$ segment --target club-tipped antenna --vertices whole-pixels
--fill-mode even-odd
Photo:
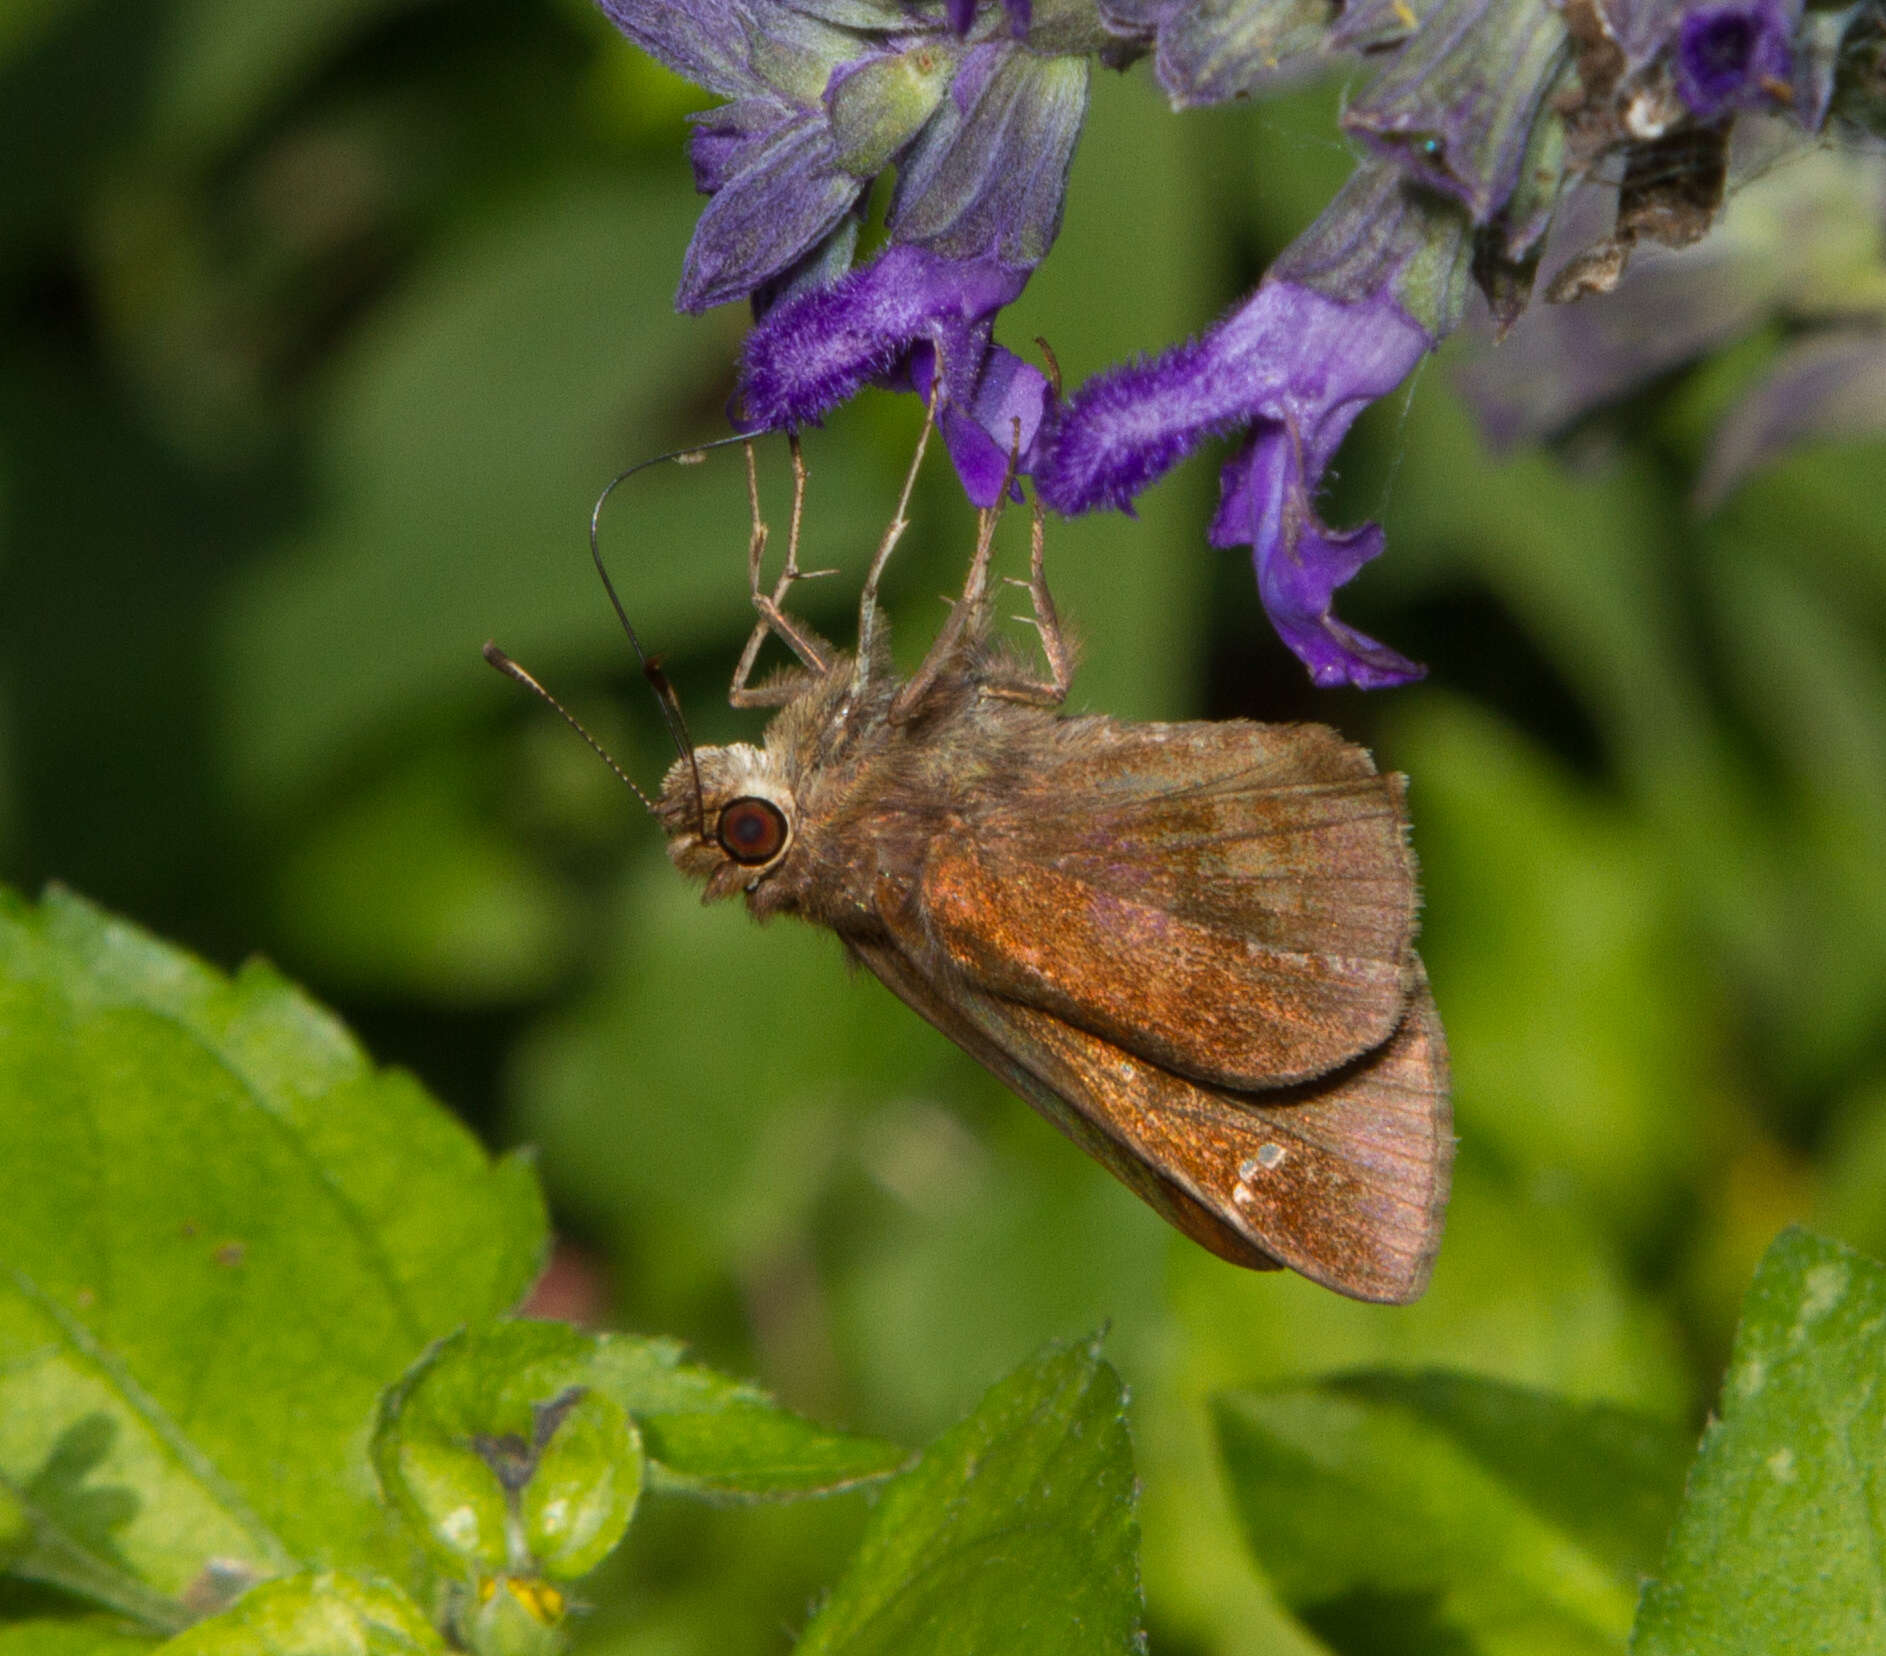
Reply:
[[[652,815],[658,814],[654,803],[579,720],[546,688],[532,675],[491,640],[483,645],[483,657],[496,669],[536,694],[561,716],[607,765]]]
[[[749,436],[737,435],[651,457],[619,472],[602,490],[593,507],[589,529],[589,543],[594,565],[644,676],[655,695],[678,755],[687,759],[693,779],[699,833],[703,841],[708,837],[703,789],[695,749],[685,723],[676,692],[660,666],[660,661],[647,652],[627,615],[601,555],[599,540],[600,515],[610,496],[622,484],[643,470],[666,463],[697,464],[713,449],[751,441]]]

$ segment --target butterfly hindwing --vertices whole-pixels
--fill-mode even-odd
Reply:
[[[1180,1230],[1222,1257],[1251,1268],[1286,1266],[1351,1297],[1402,1304],[1420,1295],[1438,1245],[1453,1151],[1445,1041],[1425,977],[1412,953],[1403,964],[1411,987],[1403,1015],[1386,1040],[1319,1079],[1284,1087],[1244,1091],[1202,1083],[1034,1005],[1008,1000],[956,975],[955,963],[927,937],[913,906],[892,904],[885,895],[889,938],[851,943],[866,965],[918,1012],[1018,1091]]]
[[[1319,1080],[1271,1093],[1241,1093],[1194,1083],[1037,1010],[986,998],[970,1005],[981,1031],[1020,1054],[1039,1080],[1117,1147],[1100,1158],[1117,1172],[1119,1160],[1159,1166],[1189,1207],[1207,1211],[1221,1230],[1313,1280],[1355,1298],[1404,1304],[1422,1293],[1439,1243],[1453,1153],[1445,1046],[1431,994],[1422,980],[1396,1033],[1379,1048]]]

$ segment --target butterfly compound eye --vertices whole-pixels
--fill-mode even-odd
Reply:
[[[787,822],[781,811],[770,801],[754,796],[731,801],[720,813],[716,833],[720,847],[736,862],[747,865],[759,865],[770,861],[779,854],[787,839]]]

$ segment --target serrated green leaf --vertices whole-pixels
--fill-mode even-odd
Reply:
[[[1254,1389],[1224,1394],[1213,1405],[1221,1454],[1250,1546],[1287,1603],[1338,1652],[1459,1653],[1621,1652],[1640,1580],[1656,1557],[1675,1507],[1690,1440],[1678,1427],[1611,1406],[1584,1404],[1468,1375],[1374,1371],[1331,1378],[1312,1386]]]
[[[157,1628],[180,1626],[177,1600],[213,1559],[276,1574],[307,1558],[384,1569],[389,1518],[374,1495],[363,1439],[377,1393],[442,1331],[512,1305],[529,1284],[543,1247],[544,1214],[529,1166],[515,1157],[496,1163],[406,1075],[375,1071],[339,1025],[263,964],[230,979],[69,895],[54,891],[38,909],[0,893],[0,1475],[29,1510],[35,1538],[8,1569],[106,1604]]]
[[[1886,1489],[1886,1266],[1831,1241],[1791,1228],[1768,1249],[1749,1292],[1723,1391],[1721,1417],[1705,1433],[1659,1577],[1645,1589],[1632,1639],[1632,1656],[1771,1656],[1779,1651],[1859,1656],[1886,1648],[1886,1542],[1881,1541]]]
[[[651,1483],[658,1488],[735,1499],[778,1499],[833,1493],[888,1476],[909,1460],[908,1451],[887,1441],[830,1432],[783,1408],[758,1389],[682,1360],[682,1348],[673,1342],[607,1334],[599,1338],[592,1383],[606,1391],[638,1422],[651,1463]]]
[[[244,1594],[231,1609],[201,1622],[158,1648],[167,1656],[410,1656],[444,1653],[446,1646],[415,1604],[389,1583],[338,1573],[304,1574],[263,1583]]]
[[[816,1616],[798,1647],[801,1656],[950,1653],[1010,1650],[1044,1656],[1143,1651],[1134,1475],[1120,1380],[1092,1343],[1049,1349],[994,1386],[969,1418],[937,1439],[879,1503],[852,1568]]]

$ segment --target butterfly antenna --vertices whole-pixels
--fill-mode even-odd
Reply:
[[[746,435],[737,435],[646,459],[618,473],[601,492],[593,508],[589,528],[589,543],[594,565],[645,678],[654,693],[678,755],[688,760],[693,782],[698,827],[702,840],[708,838],[703,790],[696,753],[675,690],[662,669],[659,659],[648,654],[628,617],[603,560],[599,540],[600,515],[614,490],[640,472],[665,463],[699,464],[712,449],[750,441]]]
[[[652,815],[657,813],[654,803],[575,716],[531,674],[507,654],[493,641],[487,641],[483,647],[484,658],[496,669],[536,694],[561,716],[603,760]]]

